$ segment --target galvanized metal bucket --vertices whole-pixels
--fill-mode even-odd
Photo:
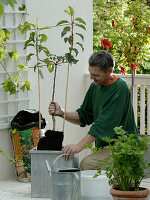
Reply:
[[[63,154],[59,156],[53,161],[51,167],[46,159],[46,162],[45,160],[47,168],[52,181],[51,180],[52,194],[52,200],[81,200],[81,190],[80,181],[81,175],[80,166],[78,160],[74,155],[70,154]],[[74,159],[74,161],[76,164],[74,168],[60,167],[61,166],[59,162],[59,168],[58,165],[57,165],[60,159],[61,158],[66,155],[68,155],[72,158],[69,159]],[[67,163],[67,160],[66,161]]]

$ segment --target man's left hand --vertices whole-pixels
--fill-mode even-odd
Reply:
[[[82,150],[79,146],[78,144],[70,144],[66,145],[62,150],[61,153],[64,154],[75,154],[81,151]],[[70,156],[65,156],[65,158],[66,160],[70,158]]]

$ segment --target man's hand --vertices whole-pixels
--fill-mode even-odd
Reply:
[[[60,106],[57,102],[52,102],[49,104],[48,111],[50,115],[58,116],[62,117],[64,114],[63,108],[62,110]]]
[[[70,144],[66,145],[62,150],[61,153],[64,154],[74,154],[79,153],[82,149],[79,144]],[[70,156],[66,156],[64,157],[66,160],[70,158]]]

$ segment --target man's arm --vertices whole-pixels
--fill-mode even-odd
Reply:
[[[83,150],[86,146],[86,144],[90,144],[97,140],[97,138],[89,134],[88,134],[77,144],[69,144],[65,146],[62,150],[62,153],[65,154],[74,154],[78,153]]]
[[[66,120],[74,124],[81,125],[81,123],[79,117],[78,112],[65,112],[65,120]],[[64,112],[62,116],[59,117],[64,118]]]
[[[48,109],[49,110],[49,114],[51,115],[58,116],[62,118],[64,118],[64,112],[63,110],[57,102],[51,102]],[[74,124],[81,125],[80,119],[78,113],[79,112],[65,112],[65,120],[66,120]]]

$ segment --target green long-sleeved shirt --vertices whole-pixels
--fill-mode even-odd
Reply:
[[[131,98],[130,91],[126,83],[123,79],[119,78],[109,86],[96,86],[93,82],[90,86],[87,92],[84,100],[82,105],[81,106],[77,111],[79,115],[80,121],[83,127],[92,124],[92,125],[88,133],[93,136],[97,138],[96,143],[95,141],[96,147],[102,147],[107,145],[107,143],[106,142],[102,140],[102,138],[107,136],[111,138],[115,138],[115,133],[114,128],[116,127],[123,126],[123,129],[129,133],[138,134],[138,131],[135,122],[132,104],[131,102]]]

